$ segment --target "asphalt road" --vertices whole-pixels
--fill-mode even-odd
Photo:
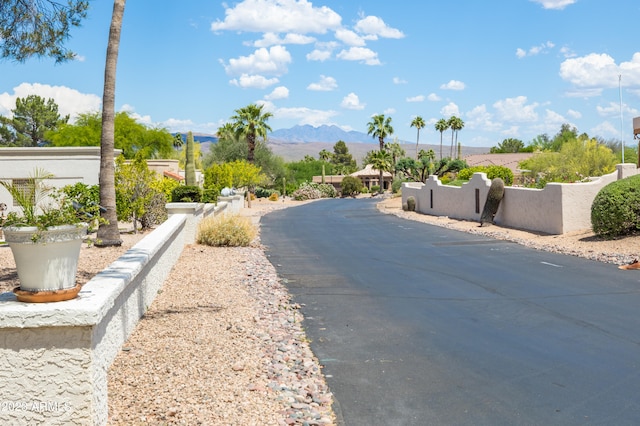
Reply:
[[[261,219],[261,241],[268,247],[267,254],[305,314],[304,327],[336,400],[335,408],[341,423],[348,426],[453,425],[640,425],[640,271],[621,271],[614,266],[573,257],[537,251],[514,244],[406,220],[377,212],[374,199],[329,199],[270,213]]]

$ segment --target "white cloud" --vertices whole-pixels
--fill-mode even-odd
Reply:
[[[463,90],[465,89],[465,85],[463,82],[455,80],[450,80],[449,82],[440,86],[440,89],[445,90]]]
[[[549,9],[562,10],[567,6],[573,4],[577,2],[577,0],[530,0],[542,5],[544,9]]]
[[[348,94],[348,95],[344,97],[341,103],[341,107],[346,109],[357,110],[361,110],[365,108],[366,104],[361,104],[359,98],[354,92]]]
[[[279,86],[274,89],[271,93],[265,96],[265,100],[269,100],[270,101],[272,100],[285,99],[289,97],[289,89],[283,86]]]
[[[366,38],[372,39],[376,39],[377,37],[399,39],[404,37],[402,31],[387,26],[381,18],[374,16],[367,16],[356,23],[355,27],[356,31],[364,34]]]
[[[418,96],[410,97],[406,98],[406,102],[422,102],[425,100],[425,96],[423,95],[416,95]]]
[[[322,75],[320,77],[320,81],[315,83],[311,83],[307,88],[308,90],[317,91],[331,91],[336,90],[338,86],[335,78]]]
[[[360,61],[368,65],[380,65],[380,61],[378,60],[377,53],[367,48],[359,47],[352,47],[347,50],[343,50],[336,56],[340,59],[345,60],[356,61]]]
[[[309,61],[318,61],[322,62],[330,58],[332,53],[332,51],[328,50],[324,50],[314,49],[313,51],[306,55],[306,59]]]
[[[490,131],[495,132],[500,130],[502,126],[500,124],[493,121],[493,115],[487,111],[486,105],[483,104],[475,107],[470,111],[465,114],[466,119],[465,126],[471,129],[478,129],[484,131]]]
[[[244,0],[232,8],[225,6],[225,21],[218,20],[210,25],[213,31],[227,30],[253,32],[272,32],[276,33],[291,32],[301,34],[316,33],[323,34],[330,30],[339,28],[341,24],[341,16],[328,7],[313,7],[311,2],[304,0]]]
[[[516,51],[516,55],[519,59],[528,56],[534,56],[542,53],[546,53],[556,45],[548,40],[547,42],[540,45],[531,47],[527,52],[523,49],[519,48]]]
[[[347,29],[342,28],[335,31],[335,35],[336,39],[349,46],[358,46],[360,47],[365,46],[366,42],[361,36],[356,33],[352,31]]]
[[[80,113],[84,113],[101,111],[101,98],[94,94],[85,94],[65,86],[54,86],[37,83],[22,83],[13,88],[13,93],[0,93],[0,115],[11,116],[11,110],[15,108],[15,104],[16,98],[25,98],[30,95],[38,95],[46,100],[52,98],[58,106],[59,115],[64,116],[69,115],[72,124]]]
[[[262,39],[256,41],[252,44],[256,47],[269,47],[275,45],[282,45],[289,44],[302,45],[314,43],[316,40],[315,38],[299,34],[288,33],[285,37],[279,37],[278,34],[269,32],[263,35]]]
[[[232,85],[243,88],[253,88],[264,89],[268,87],[278,83],[280,81],[276,78],[268,79],[260,75],[256,75],[242,74],[239,79],[233,79],[228,82]]]
[[[287,51],[286,47],[278,45],[279,46],[272,46],[270,49],[262,48],[257,49],[254,53],[248,56],[242,56],[236,59],[230,59],[228,64],[223,64],[228,75],[255,74],[264,74],[280,76],[286,73],[288,64],[292,62],[291,54]]]
[[[615,126],[608,121],[605,121],[590,129],[589,132],[590,135],[597,135],[605,138],[609,137],[611,138],[613,137],[620,138],[620,130],[619,126]]]
[[[582,113],[579,113],[581,112],[570,109],[567,111],[567,115],[575,119],[578,119],[582,117]]]
[[[534,103],[527,105],[527,96],[519,96],[514,98],[508,98],[496,102],[492,105],[496,110],[499,118],[503,121],[514,122],[533,122],[538,119],[538,115],[534,110],[540,105]]]
[[[455,103],[451,102],[446,105],[440,110],[440,114],[447,119],[452,116],[460,116],[459,108]]]
[[[427,98],[428,100],[433,102],[440,101],[441,99],[441,97],[434,93],[432,93],[427,96]]]
[[[398,77],[394,77],[392,81],[393,81],[394,84],[405,84],[409,83],[407,81],[402,79]]]
[[[311,125],[316,127],[325,124],[329,125],[334,123],[331,122],[331,118],[339,114],[332,110],[316,110],[304,107],[298,107],[296,108],[279,108],[274,111],[273,110],[274,118],[281,119],[293,119],[298,120],[298,125]]]
[[[624,87],[638,87],[640,79],[640,52],[636,52],[632,57],[631,61],[622,62],[618,66],[612,57],[607,54],[597,54],[593,53],[586,56],[567,59],[560,65],[560,76],[565,80],[570,82],[579,88],[617,88],[620,83]],[[622,75],[621,81],[619,82],[619,75]]]
[[[388,115],[392,115],[396,113],[396,109],[394,108],[388,108],[384,110],[383,109],[383,114]]]

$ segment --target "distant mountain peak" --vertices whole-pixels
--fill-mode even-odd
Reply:
[[[269,134],[270,139],[286,142],[294,142],[298,143],[303,142],[326,142],[335,143],[341,140],[345,142],[350,142],[369,143],[374,141],[370,136],[364,133],[355,131],[346,131],[335,125],[323,125],[316,127],[308,125],[297,125],[287,129],[281,129],[274,131]]]

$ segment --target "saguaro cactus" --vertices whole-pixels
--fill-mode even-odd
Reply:
[[[493,178],[487,197],[480,220],[480,226],[486,226],[494,223],[494,218],[498,210],[500,203],[504,196],[504,181],[500,178]]]
[[[186,151],[185,172],[185,184],[189,186],[193,186],[197,185],[196,180],[195,164],[194,141],[193,134],[190,130],[187,135]]]

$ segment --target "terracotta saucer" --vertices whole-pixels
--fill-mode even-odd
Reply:
[[[13,293],[17,296],[18,301],[32,303],[41,303],[63,301],[76,298],[82,286],[78,283],[75,287],[61,290],[41,291],[35,292],[22,290],[18,287],[14,288]]]

